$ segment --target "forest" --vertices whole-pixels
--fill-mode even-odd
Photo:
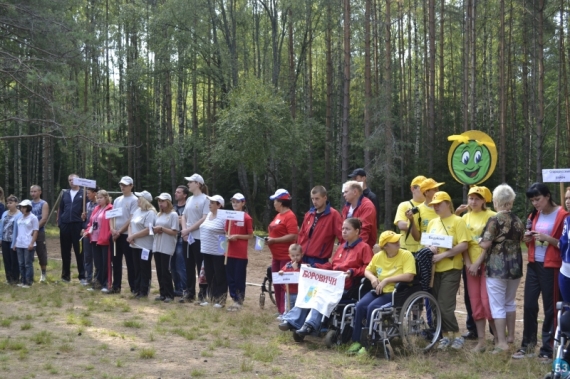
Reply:
[[[53,204],[71,172],[96,181],[101,188],[117,192],[120,176],[133,176],[136,191],[171,192],[195,171],[204,176],[210,192],[226,197],[242,191],[258,229],[268,225],[273,208],[267,197],[278,188],[287,188],[293,196],[293,209],[300,217],[310,206],[310,188],[321,183],[327,188],[332,205],[341,207],[341,186],[355,167],[366,168],[369,186],[381,200],[381,221],[390,229],[398,202],[410,199],[409,182],[420,173],[443,183],[458,206],[466,190],[452,178],[447,165],[448,136],[471,130],[482,130],[494,139],[498,152],[497,170],[484,185],[490,188],[507,181],[518,193],[516,209],[521,217],[529,208],[523,193],[530,183],[541,180],[543,168],[569,168],[570,100],[568,77],[569,0],[23,0],[0,0],[0,185],[6,193],[26,198],[31,184],[41,184],[44,199]]]

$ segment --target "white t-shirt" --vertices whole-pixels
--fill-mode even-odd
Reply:
[[[70,188],[70,193],[69,191],[70,195],[72,204],[74,199],[74,198],[78,192],[78,190],[71,190]]]
[[[39,223],[37,217],[31,213],[27,217],[22,216],[17,222],[18,226],[18,231],[16,239],[15,248],[28,248],[32,240],[33,231],[39,231]],[[33,244],[36,246],[36,243]]]
[[[203,217],[209,213],[209,201],[204,193],[199,195],[195,195],[188,198],[183,214],[186,220],[186,228],[190,227]],[[195,239],[201,239],[200,229],[198,228],[189,234]]]
[[[205,254],[216,255],[224,255],[224,252],[219,252],[219,239],[218,237],[225,234],[225,220],[218,217],[211,220],[209,219],[213,214],[209,213],[206,218],[204,222],[200,225],[201,245],[201,252]]]
[[[126,197],[123,195],[114,200],[113,205],[113,209],[122,208],[122,215],[115,218],[115,230],[121,229],[124,225],[130,221],[131,217],[138,208],[137,198],[134,194],[130,194],[132,195]],[[126,234],[129,232],[126,230],[121,234]]]
[[[174,254],[176,246],[176,235],[172,236],[165,233],[154,234],[153,249],[152,247],[153,252],[166,254],[171,256]],[[162,213],[157,216],[154,225],[157,226],[162,226],[163,228],[167,228],[178,231],[179,229],[178,215],[174,210],[169,214]]]
[[[554,228],[556,217],[561,208],[546,215],[539,213],[534,229],[535,231],[551,236]],[[548,244],[546,243],[542,243],[535,239],[535,262],[544,262],[546,251]]]
[[[135,234],[145,229],[149,229],[149,225],[154,226],[156,218],[156,212],[153,210],[142,211],[141,208],[137,208],[132,217],[130,224],[131,234]],[[149,235],[143,237],[137,238],[130,245],[131,247],[139,249],[143,249],[152,250],[153,248],[154,236],[149,234]]]

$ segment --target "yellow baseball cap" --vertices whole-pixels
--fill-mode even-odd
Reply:
[[[429,204],[431,207],[431,205],[440,203],[444,201],[448,201],[451,202],[451,198],[450,197],[447,193],[443,191],[440,191],[435,193],[432,200]]]
[[[425,176],[423,176],[419,175],[421,176],[416,176],[412,181],[410,185],[412,187],[418,185],[418,186],[422,184],[421,183],[427,179]]]
[[[420,188],[422,192],[423,193],[431,189],[437,188],[446,183],[443,182],[439,183],[434,180],[435,179],[429,178],[421,182],[420,187]]]
[[[487,187],[481,186],[475,186],[471,187],[468,193],[468,195],[475,194],[477,194],[483,198],[486,203],[488,203],[492,201],[492,195],[490,191]]]
[[[388,243],[394,243],[400,241],[401,234],[398,234],[393,231],[388,231],[382,232],[379,238],[379,243],[378,243],[381,248],[387,244]]]

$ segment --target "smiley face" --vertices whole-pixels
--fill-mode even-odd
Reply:
[[[462,184],[473,185],[481,183],[488,179],[495,169],[497,159],[497,154],[495,145],[491,138],[483,132],[471,130],[458,136],[452,136],[447,139],[454,141],[449,151],[448,158],[448,164],[451,172],[455,179]]]

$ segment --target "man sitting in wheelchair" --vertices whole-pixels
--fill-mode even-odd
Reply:
[[[358,288],[365,269],[372,257],[372,249],[359,236],[362,226],[360,220],[356,218],[349,218],[343,222],[342,231],[342,237],[346,242],[338,248],[332,260],[332,263],[319,264],[315,264],[314,267],[327,270],[344,271],[346,275],[343,299],[357,299]],[[279,329],[284,331],[291,330],[295,330],[297,335],[303,337],[312,333],[320,330],[323,315],[315,309],[306,309],[295,307],[283,316],[283,322],[279,325]]]
[[[392,231],[385,231],[380,236],[379,241],[379,245],[381,249],[372,259],[366,268],[364,276],[371,282],[373,290],[368,293],[356,303],[356,312],[352,337],[353,344],[348,349],[348,354],[365,353],[367,349],[361,345],[360,340],[362,327],[367,327],[367,320],[371,320],[372,311],[392,302],[392,293],[397,282],[411,282],[416,274],[416,266],[414,256],[408,251],[400,248],[400,239],[401,235],[397,234]]]

